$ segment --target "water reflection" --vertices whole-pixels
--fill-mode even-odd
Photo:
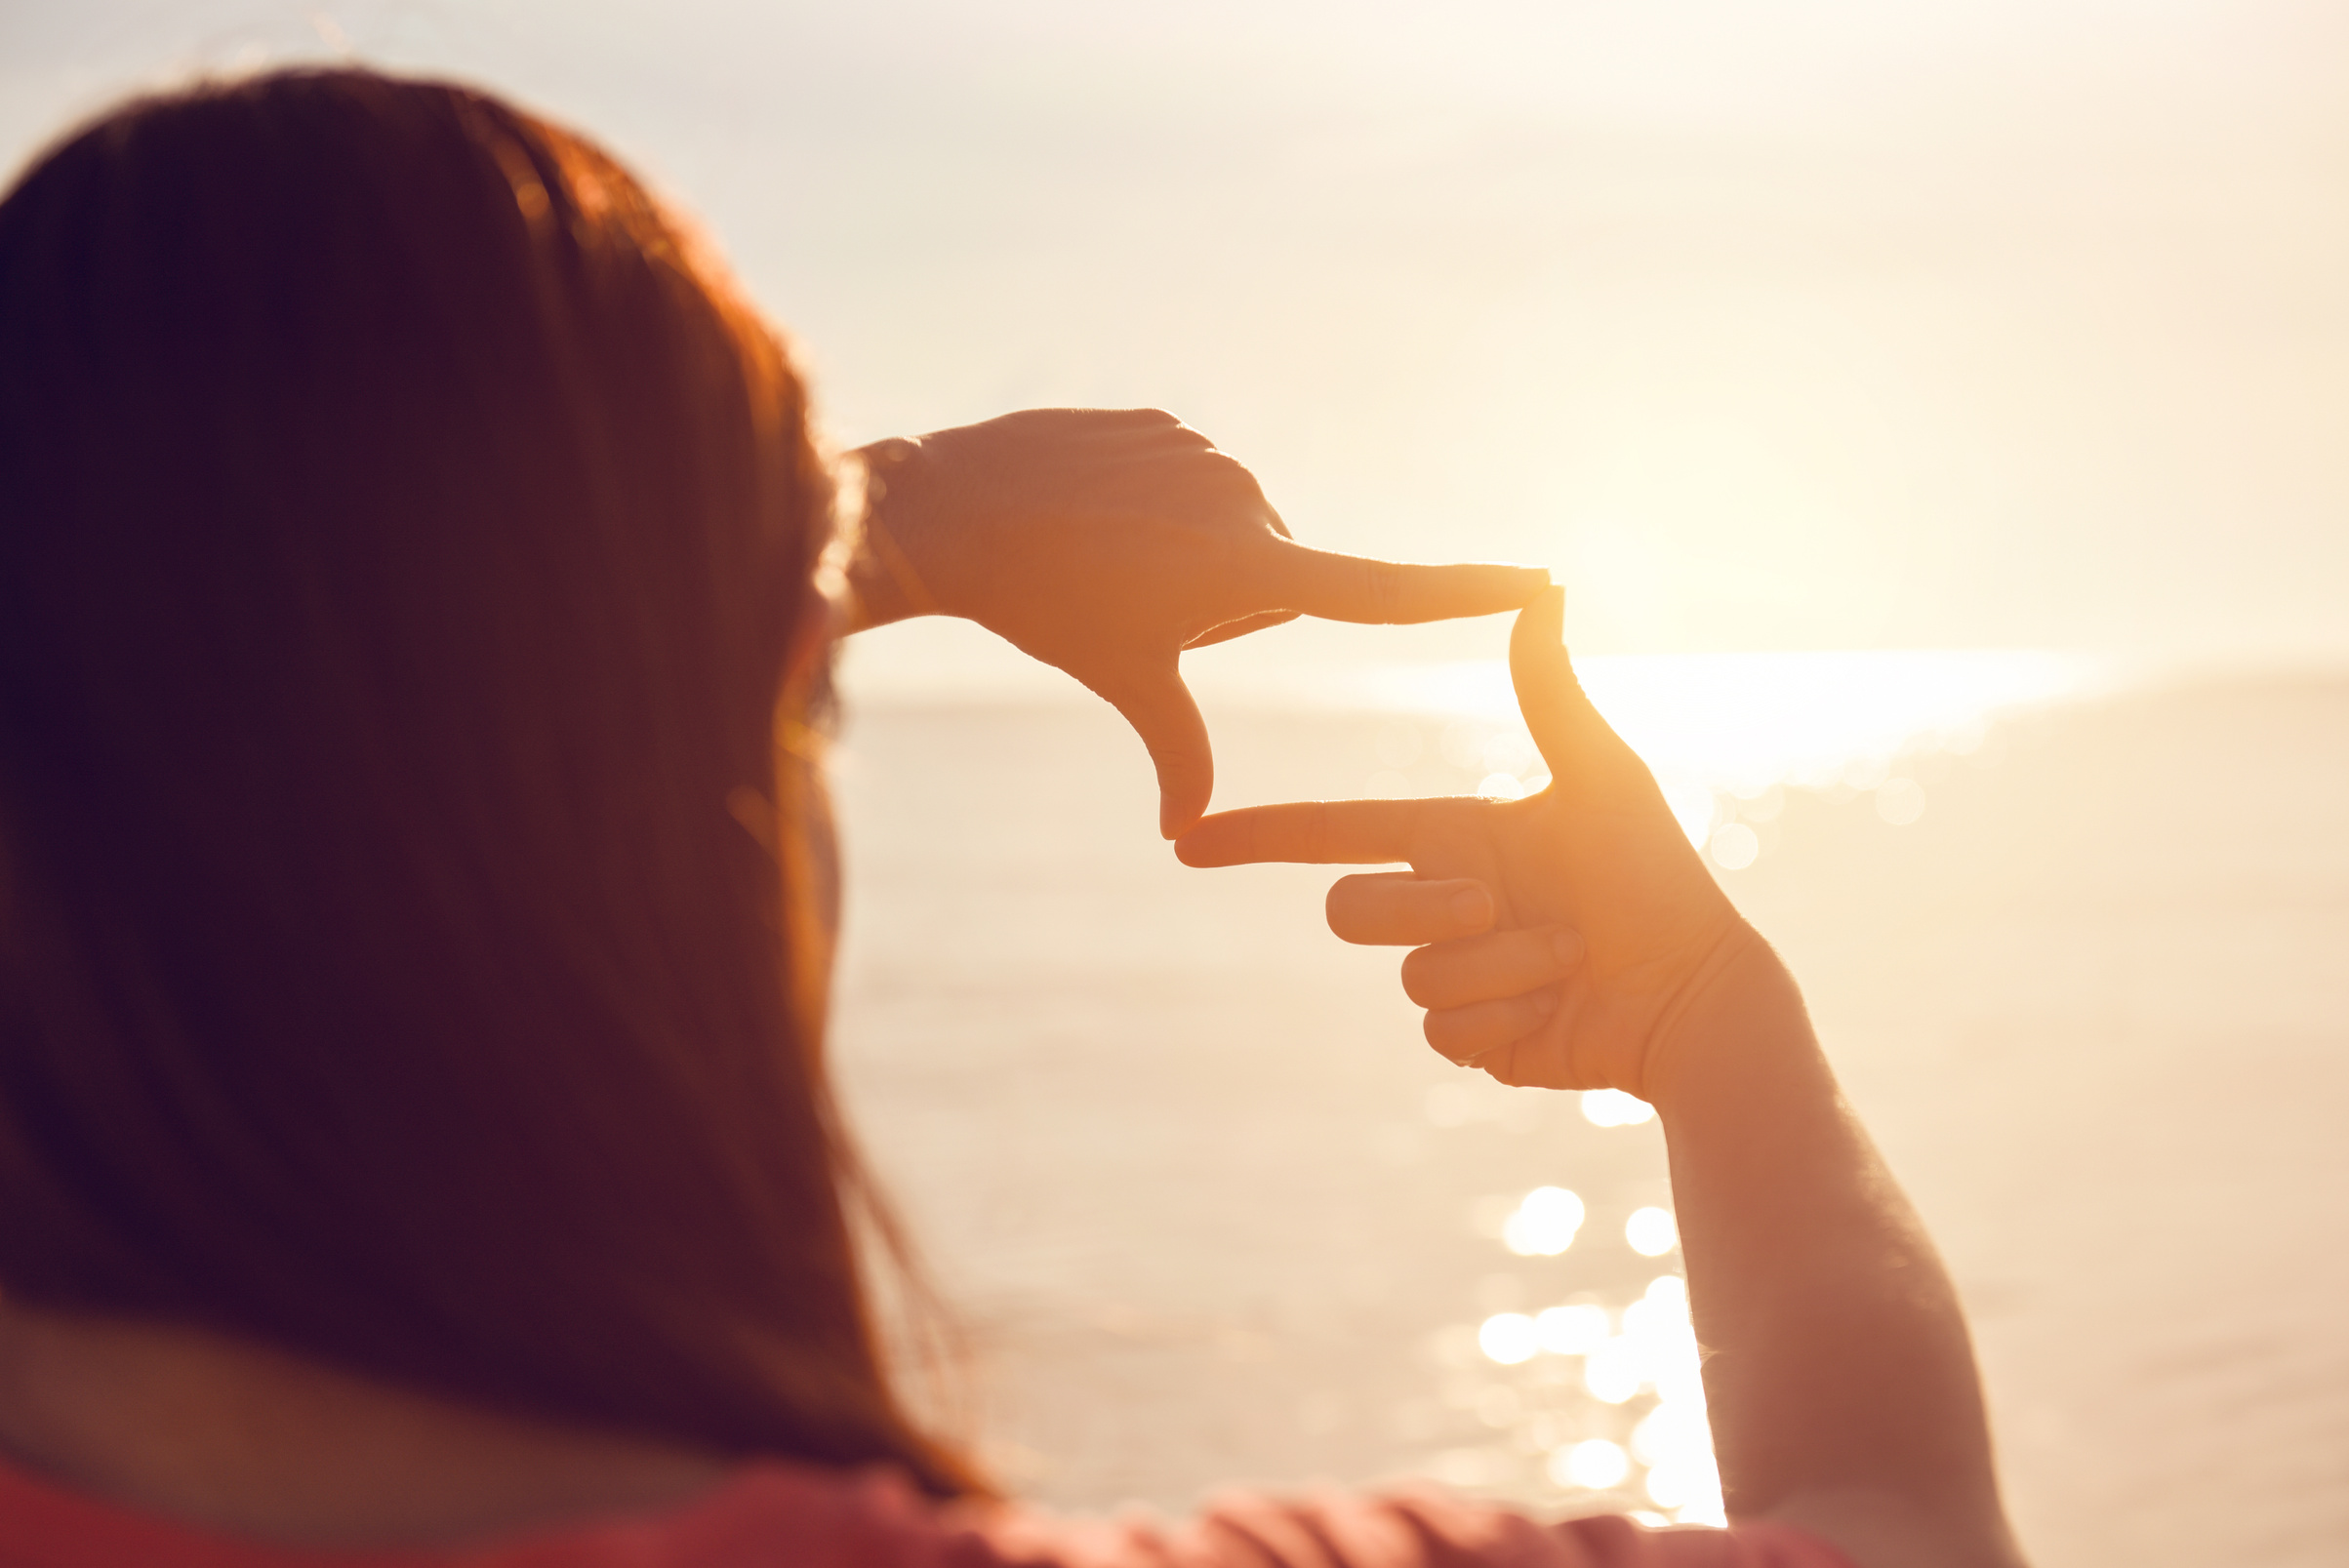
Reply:
[[[1684,1277],[1672,1271],[1651,1275],[1638,1295],[1609,1302],[1592,1293],[1531,1307],[1519,1275],[1491,1275],[1478,1289],[1490,1315],[1436,1336],[1431,1347],[1447,1372],[1440,1402],[1496,1433],[1497,1447],[1448,1450],[1430,1457],[1427,1473],[1472,1488],[1522,1486],[1525,1466],[1559,1491],[1591,1507],[1630,1511],[1652,1505],[1657,1522],[1721,1523],[1721,1482],[1711,1446],[1701,1364]],[[1589,1216],[1583,1199],[1563,1187],[1546,1185],[1515,1197],[1489,1197],[1479,1207],[1475,1227],[1519,1258],[1565,1254]],[[1671,1210],[1648,1205],[1634,1211],[1624,1226],[1625,1246],[1638,1256],[1660,1257],[1678,1246]],[[1586,1095],[1585,1117],[1597,1125],[1615,1126],[1652,1118],[1652,1110],[1630,1096]]]
[[[1604,1308],[1593,1304],[1570,1304],[1546,1308],[1535,1316],[1534,1322],[1541,1350],[1560,1355],[1586,1355],[1609,1338],[1611,1330],[1610,1316]]]
[[[1623,1404],[1639,1393],[1642,1381],[1635,1345],[1623,1336],[1614,1336],[1595,1347],[1585,1358],[1583,1377],[1585,1387],[1593,1397],[1609,1404]]]
[[[1995,719],[2010,712],[2096,695],[2116,684],[2115,669],[2081,656],[2026,651],[1872,651],[1868,652],[1600,658],[1578,662],[1584,683],[1602,711],[1655,771],[1666,800],[1689,840],[1721,871],[1744,871],[1769,851],[1770,840],[1756,828],[1779,819],[1789,789],[1807,791],[1833,803],[1868,799],[1881,821],[1898,827],[1916,823],[1925,810],[1925,784],[1912,774],[1935,758],[1977,754]],[[1362,792],[1381,797],[1462,793],[1513,801],[1547,786],[1541,758],[1516,714],[1505,664],[1487,662],[1354,671],[1345,679],[1316,682],[1316,706],[1367,704],[1392,714],[1374,733],[1376,771],[1366,774]]]
[[[1987,724],[2000,713],[2094,693],[2111,683],[2114,672],[2092,658],[2044,651],[1876,651],[1600,657],[1576,661],[1581,682],[1613,726],[1661,775],[1742,795],[1781,783],[1818,789],[1840,782],[1862,791],[1877,788],[1893,757],[1923,749],[1967,754],[1980,745]],[[1457,768],[1518,772],[1517,765],[1485,761],[1488,744],[1514,749],[1521,733],[1505,663],[1495,660],[1349,672],[1355,699],[1376,708],[1443,716],[1438,754]],[[1323,678],[1316,683],[1316,706],[1345,702],[1347,693]]]
[[[1515,1365],[1531,1359],[1541,1348],[1540,1336],[1533,1318],[1519,1312],[1502,1312],[1487,1318],[1478,1329],[1478,1345],[1483,1353],[1494,1362],[1505,1365]]]
[[[1611,1488],[1621,1483],[1630,1472],[1630,1460],[1622,1446],[1608,1439],[1590,1439],[1557,1451],[1551,1457],[1547,1468],[1551,1478],[1559,1484],[1600,1490]]]
[[[1626,1222],[1625,1232],[1627,1242],[1633,1250],[1643,1256],[1658,1257],[1672,1250],[1678,1244],[1677,1224],[1669,1210],[1650,1206],[1636,1210]]]
[[[1585,1217],[1585,1205],[1574,1192],[1547,1185],[1529,1191],[1504,1223],[1501,1237],[1506,1248],[1519,1256],[1555,1256],[1568,1249]]]
[[[1581,1097],[1581,1109],[1586,1120],[1600,1127],[1630,1126],[1643,1124],[1653,1119],[1654,1111],[1651,1106],[1623,1091],[1604,1089],[1584,1092]]]

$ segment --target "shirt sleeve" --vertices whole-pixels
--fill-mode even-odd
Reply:
[[[993,1562],[1024,1568],[1854,1568],[1831,1544],[1791,1526],[1757,1521],[1721,1529],[1681,1527],[1651,1529],[1620,1515],[1544,1523],[1513,1510],[1429,1494],[1331,1495],[1290,1500],[1239,1495],[1218,1500],[1196,1518],[1174,1525],[1144,1521],[1064,1521],[1023,1512],[988,1530]]]

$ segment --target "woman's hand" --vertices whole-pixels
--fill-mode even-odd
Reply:
[[[1519,616],[1511,642],[1512,676],[1527,726],[1553,774],[1549,786],[1523,800],[1444,799],[1287,804],[1250,808],[1207,818],[1176,842],[1178,857],[1198,867],[1274,861],[1342,864],[1408,862],[1412,872],[1348,876],[1332,887],[1327,907],[1333,932],[1350,942],[1416,946],[1402,963],[1405,991],[1425,1009],[1429,1042],[1452,1060],[1480,1066],[1505,1083],[1559,1088],[1612,1087],[1653,1100],[1664,1062],[1655,1049],[1686,1003],[1749,943],[1759,943],[1702,864],[1646,768],[1588,702],[1559,641],[1563,590],[1554,589]]]
[[[1038,410],[864,449],[871,498],[867,545],[850,571],[861,604],[859,628],[929,612],[967,617],[1074,677],[1117,707],[1141,735],[1156,766],[1161,791],[1161,829],[1170,839],[1198,819],[1211,797],[1212,764],[1206,730],[1178,669],[1178,654],[1304,615],[1388,624],[1496,613],[1527,604],[1549,582],[1543,569],[1493,565],[1411,566],[1322,552],[1295,543],[1248,470],[1169,415],[1154,411]]]
[[[1663,1122],[1714,1441],[1731,1520],[1777,1516],[1826,1538],[1862,1568],[2022,1568],[1998,1497],[1977,1376],[1955,1292],[1919,1222],[1838,1091],[1790,974],[1726,901],[1681,830],[1646,769],[1588,703],[1558,641],[1563,595],[1555,589],[1519,618],[1510,650],[1519,702],[1554,780],[1524,801],[1365,801],[1259,807],[1210,817],[1177,840],[1177,855],[1194,866],[1266,861],[1411,863],[1412,875],[1347,876],[1330,893],[1331,926],[1348,941],[1422,945],[1403,961],[1406,989],[1426,1008],[1431,1043],[1511,1084],[1624,1090],[1657,1105]]]

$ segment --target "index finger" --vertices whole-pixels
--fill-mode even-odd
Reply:
[[[1315,864],[1384,864],[1407,861],[1425,801],[1377,799],[1329,802],[1301,802],[1244,808],[1204,818],[1174,841],[1177,857],[1187,865],[1206,867],[1272,862]]]
[[[1274,543],[1272,584],[1281,606],[1322,619],[1370,623],[1407,623],[1499,613],[1529,605],[1551,584],[1546,568],[1487,563],[1434,565],[1403,563],[1327,552],[1281,541]]]

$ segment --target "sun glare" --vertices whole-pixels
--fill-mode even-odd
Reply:
[[[1654,771],[1681,829],[1722,870],[1741,870],[1755,862],[1762,843],[1747,823],[1768,821],[1784,788],[1841,788],[1874,796],[1876,813],[1887,824],[1905,827],[1925,814],[1925,788],[1901,771],[1907,759],[1933,752],[1967,754],[1978,748],[1990,724],[2006,713],[2094,694],[2112,682],[2107,665],[2086,656],[2041,651],[1877,651],[1592,657],[1577,662],[1577,671],[1593,702]],[[1516,799],[1547,784],[1546,767],[1518,717],[1508,667],[1498,660],[1316,674],[1312,695],[1316,705],[1363,706],[1442,721],[1435,754],[1479,778],[1474,792],[1495,799]],[[1364,786],[1372,794],[1404,794],[1408,781],[1399,770],[1418,760],[1425,747],[1416,734],[1397,721],[1380,732],[1377,777]]]

